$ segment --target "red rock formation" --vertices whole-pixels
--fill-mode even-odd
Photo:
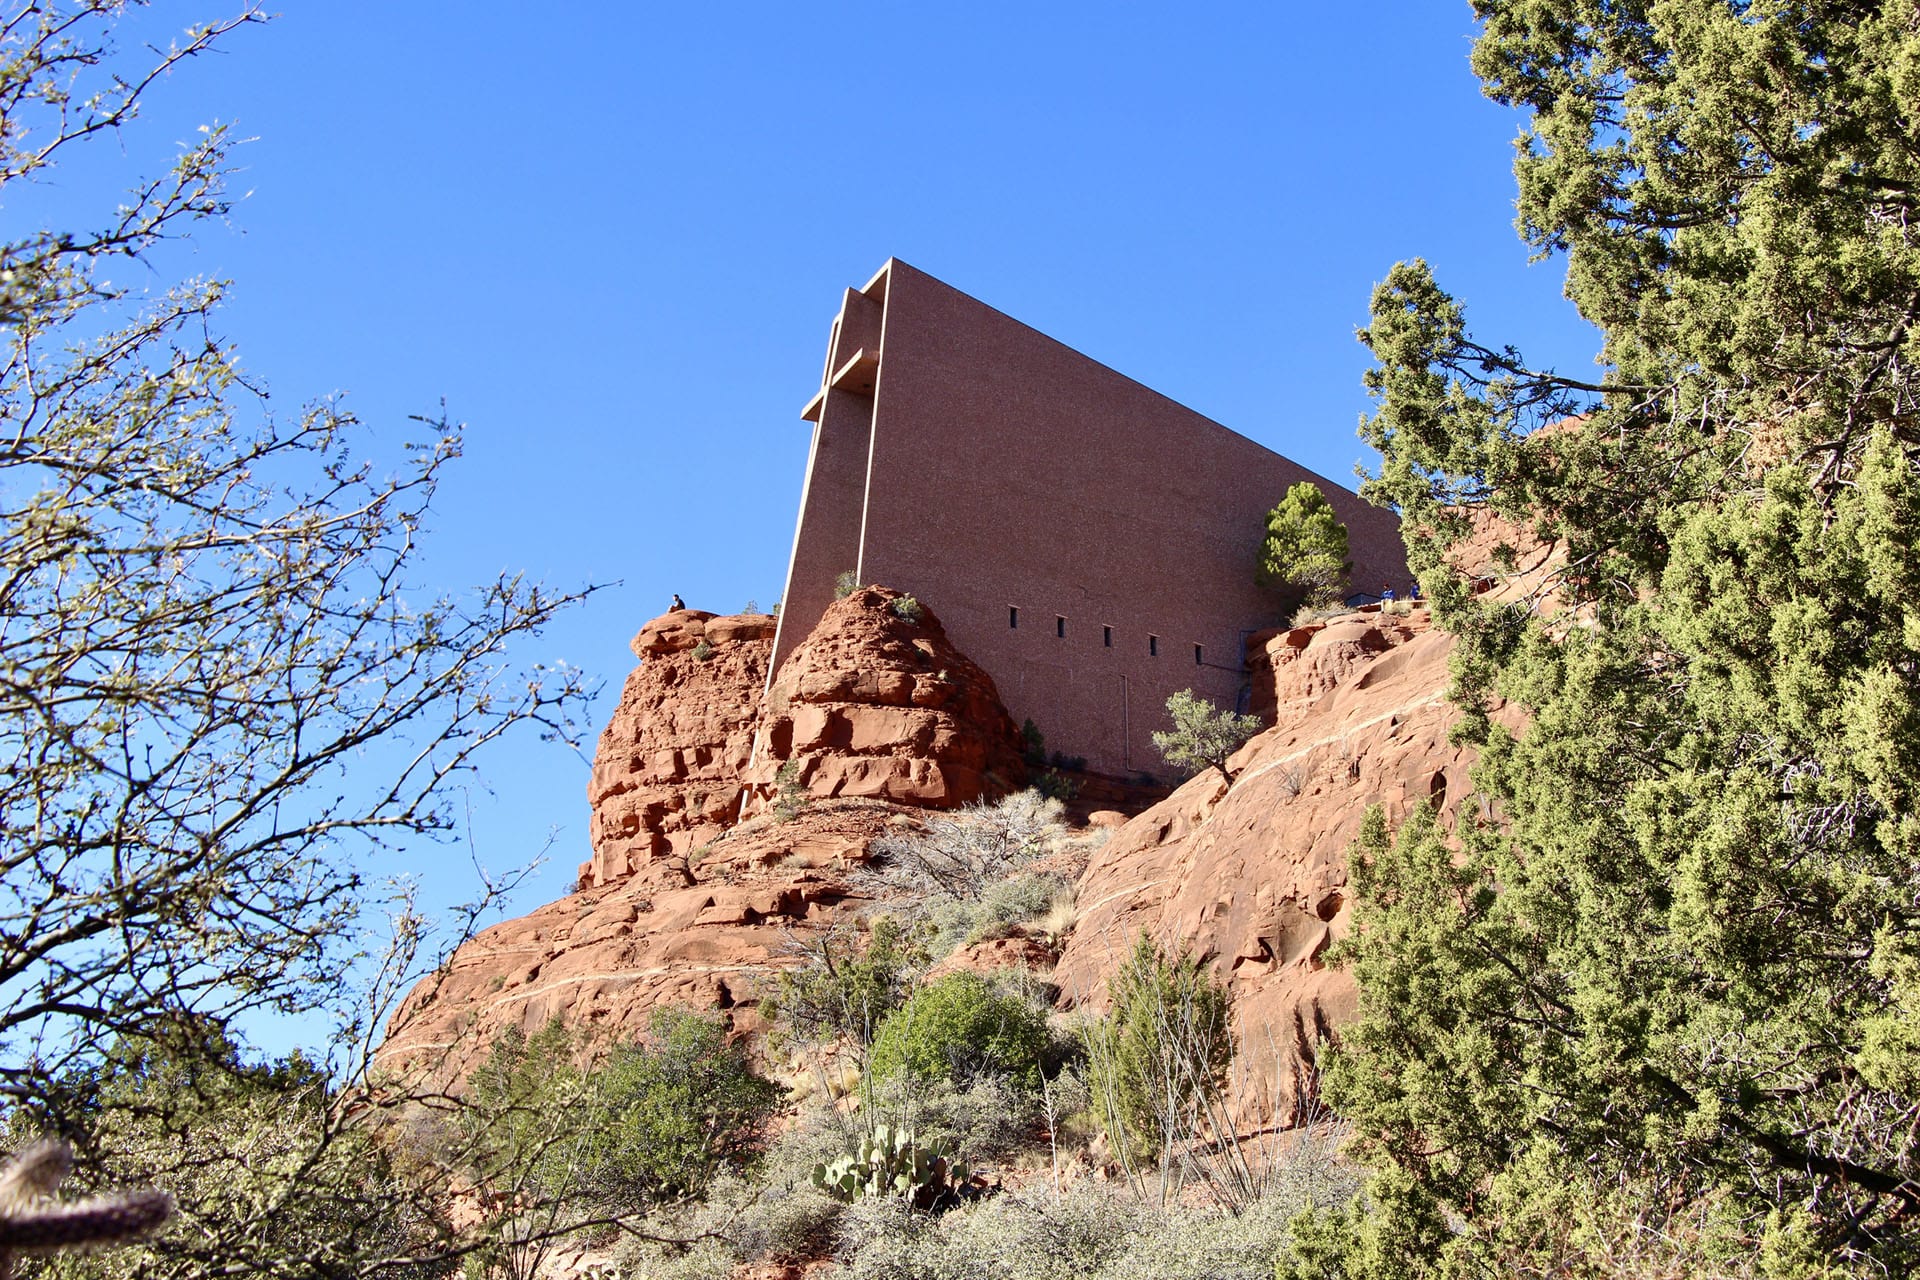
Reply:
[[[607,887],[584,889],[520,918],[495,925],[461,946],[439,972],[419,984],[394,1015],[379,1055],[383,1069],[421,1073],[435,1087],[456,1086],[486,1055],[497,1036],[511,1024],[531,1034],[557,1017],[587,1040],[629,1040],[643,1031],[653,1009],[662,1005],[728,1010],[737,1031],[757,1029],[756,1007],[766,977],[793,958],[786,953],[790,936],[831,924],[850,895],[845,872],[866,859],[868,843],[885,829],[894,810],[885,805],[844,801],[813,804],[790,822],[762,821],[739,825],[684,872],[654,867]]]
[[[745,812],[763,812],[777,796],[779,769],[790,761],[797,764],[796,784],[815,797],[866,797],[928,808],[949,808],[1024,786],[1026,774],[1018,734],[989,675],[953,647],[936,615],[924,606],[895,608],[902,594],[880,587],[865,587],[830,605],[812,633],[786,658],[769,692],[758,752],[746,779],[752,790]]]
[[[600,738],[589,788],[593,858],[579,869],[583,885],[604,886],[659,862],[680,858],[719,836],[739,815],[742,774],[749,760],[774,629],[774,619],[766,615],[717,616],[699,611],[676,610],[645,624],[631,645],[642,663],[629,675],[619,704]]]
[[[1420,803],[1456,803],[1467,789],[1468,753],[1446,742],[1456,711],[1445,699],[1450,638],[1429,628],[1424,610],[1405,617],[1358,616],[1256,638],[1256,705],[1276,725],[1248,742],[1231,761],[1237,780],[1229,790],[1211,770],[1121,828],[1093,858],[1078,884],[1079,917],[1053,977],[1067,1002],[1104,1007],[1107,980],[1142,930],[1170,948],[1189,947],[1230,985],[1241,1064],[1286,1087],[1315,1037],[1351,1014],[1355,992],[1349,975],[1325,967],[1325,948],[1346,931],[1350,913],[1346,854],[1369,805],[1382,804],[1396,823]],[[1280,1096],[1252,1103],[1259,1110],[1286,1104]]]
[[[589,1036],[632,1037],[662,1003],[731,1010],[736,1030],[751,1031],[760,986],[790,955],[791,938],[831,922],[851,894],[843,875],[889,822],[907,820],[897,804],[950,808],[1024,780],[1015,730],[986,674],[953,649],[931,612],[894,609],[897,593],[870,587],[835,605],[814,635],[792,655],[769,701],[762,760],[749,770],[773,628],[771,617],[676,611],[645,624],[632,645],[641,658],[599,743],[590,789],[594,857],[582,867],[579,892],[470,939],[396,1011],[380,1053],[384,1068],[424,1070],[437,1085],[457,1085],[509,1024],[532,1032],[556,1017]],[[781,762],[798,759],[805,803],[789,821],[767,813]],[[758,779],[758,816],[740,814],[743,783]]]

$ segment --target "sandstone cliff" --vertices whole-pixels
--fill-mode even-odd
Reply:
[[[738,1031],[756,1030],[758,997],[769,974],[794,960],[794,940],[866,908],[851,877],[880,833],[1019,781],[1018,739],[988,675],[952,649],[935,618],[874,587],[836,603],[762,698],[771,620],[677,613],[647,624],[634,643],[642,658],[600,743],[592,788],[595,851],[576,894],[475,937],[395,1015],[382,1060],[426,1065],[441,1082],[457,1082],[507,1024],[533,1030],[555,1016],[593,1034],[632,1035],[663,1002],[728,1010]],[[1133,819],[1101,815],[1116,830],[1078,877],[1077,916],[1062,949],[1003,938],[951,963],[1047,968],[1065,1006],[1104,1004],[1106,979],[1140,932],[1202,956],[1231,985],[1242,1058],[1267,1078],[1256,1112],[1283,1108],[1316,1038],[1352,1010],[1353,986],[1324,956],[1349,923],[1346,851],[1368,806],[1382,803],[1396,821],[1421,802],[1456,803],[1466,790],[1466,754],[1448,745],[1447,640],[1419,612],[1390,618],[1373,611],[1252,639],[1253,704],[1274,724],[1236,754],[1234,786],[1203,774]]]
[[[838,919],[850,892],[844,872],[866,860],[868,844],[892,822],[910,822],[916,808],[952,808],[1024,783],[1017,736],[989,676],[953,648],[931,610],[895,605],[899,593],[868,587],[833,605],[763,698],[774,619],[677,610],[643,625],[631,646],[640,659],[599,741],[589,790],[593,858],[581,866],[578,890],[564,899],[478,934],[408,996],[392,1019],[380,1055],[387,1067],[418,1066],[443,1085],[460,1080],[508,1024],[532,1032],[556,1017],[589,1035],[633,1036],[661,1003],[731,1010],[737,1030],[752,1031],[761,979],[792,958],[794,938]]]
[[[782,768],[812,796],[879,798],[924,808],[947,808],[1018,789],[1027,779],[1017,731],[987,673],[953,647],[934,612],[908,597],[881,587],[864,587],[829,606],[816,628],[789,656],[768,693],[759,754],[746,779],[751,789],[747,812],[763,812],[775,797]]]
[[[663,860],[681,858],[720,835],[739,815],[741,777],[749,761],[774,633],[774,618],[764,615],[721,616],[678,609],[644,625],[631,644],[641,663],[628,677],[618,705],[599,740],[589,786],[593,859],[581,867],[582,884],[607,885]]]
[[[1354,988],[1348,974],[1326,967],[1325,951],[1347,928],[1351,914],[1346,853],[1369,806],[1381,804],[1396,823],[1420,803],[1454,804],[1466,792],[1469,755],[1446,742],[1455,711],[1445,699],[1450,638],[1431,629],[1424,610],[1397,618],[1371,612],[1253,638],[1254,704],[1275,725],[1248,742],[1229,762],[1237,777],[1231,789],[1211,770],[1128,823],[1095,855],[1080,880],[1075,927],[1053,975],[1065,1003],[1104,1007],[1107,979],[1142,931],[1171,949],[1186,948],[1209,963],[1232,991],[1234,1026],[1255,1110],[1285,1109],[1302,1070],[1310,1069],[1312,1043],[1353,1010]]]

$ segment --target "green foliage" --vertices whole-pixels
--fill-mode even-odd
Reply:
[[[691,651],[691,656],[698,662],[704,663],[711,660],[715,651],[711,643],[703,636],[696,644]]]
[[[811,799],[802,780],[802,762],[796,759],[790,759],[779,766],[775,774],[775,795],[771,810],[776,821],[783,823],[791,822],[805,810]]]
[[[825,1193],[848,1203],[859,1197],[900,1196],[922,1209],[932,1209],[951,1202],[970,1176],[966,1164],[958,1160],[946,1142],[937,1138],[922,1142],[909,1130],[879,1123],[864,1136],[854,1151],[814,1166],[811,1175],[811,1185]]]
[[[673,1009],[656,1010],[644,1041],[617,1048],[595,1067],[592,1084],[610,1119],[601,1139],[602,1184],[638,1197],[655,1199],[702,1194],[718,1170],[741,1164],[760,1148],[767,1122],[783,1096],[779,1087],[753,1071],[742,1046],[730,1043],[723,1020]]]
[[[1173,766],[1191,774],[1209,767],[1217,769],[1230,787],[1234,779],[1227,762],[1232,753],[1262,728],[1259,717],[1217,708],[1208,700],[1187,689],[1171,695],[1165,703],[1173,724],[1172,731],[1155,731],[1150,735],[1154,745]]]
[[[1047,764],[1044,734],[1030,717],[1023,720],[1020,732],[1021,736],[1023,758],[1030,768],[1041,768]]]
[[[504,1175],[523,1198],[530,1193],[555,1200],[580,1193],[606,1211],[700,1194],[720,1169],[740,1165],[757,1150],[782,1090],[753,1071],[741,1047],[730,1044],[721,1019],[661,1008],[643,1039],[616,1047],[584,1072],[576,1063],[573,1039],[557,1020],[531,1038],[513,1027],[504,1032],[470,1082],[476,1106],[462,1118],[474,1140],[474,1173],[497,1190]]]
[[[71,1074],[10,1121],[16,1135],[52,1120],[85,1134],[73,1180],[89,1190],[131,1185],[159,1187],[177,1207],[173,1224],[150,1240],[106,1253],[49,1259],[42,1271],[55,1276],[152,1279],[206,1277],[235,1256],[316,1259],[338,1276],[390,1274],[403,1278],[445,1274],[453,1236],[439,1204],[444,1187],[423,1176],[397,1135],[374,1126],[367,1111],[345,1108],[320,1067],[296,1053],[278,1062],[250,1062],[215,1023],[192,1019],[163,1022],[115,1042],[102,1062]],[[418,1258],[414,1265],[392,1267],[389,1258]]]
[[[897,922],[885,916],[874,920],[863,952],[848,930],[828,930],[819,936],[803,966],[781,970],[761,1009],[778,1040],[807,1045],[849,1045],[863,1055],[884,1018],[904,1002],[911,984],[911,966],[915,958]]]
[[[1703,1215],[1699,1239],[1753,1239],[1768,1218],[1824,1256],[1901,1272],[1920,1264],[1920,945],[1920,489],[1912,415],[1920,390],[1911,300],[1920,294],[1920,160],[1907,140],[1920,86],[1920,36],[1905,5],[1570,5],[1484,0],[1474,64],[1491,96],[1533,113],[1516,155],[1521,233],[1540,253],[1566,255],[1567,295],[1602,332],[1601,374],[1587,382],[1529,368],[1514,349],[1479,344],[1423,262],[1397,264],[1377,291],[1367,331],[1377,409],[1363,429],[1384,460],[1367,493],[1404,511],[1410,559],[1456,643],[1455,682],[1491,822],[1414,819],[1395,838],[1375,819],[1359,849],[1357,939],[1345,950],[1363,995],[1326,1082],[1381,1179],[1370,1229],[1398,1239],[1415,1273],[1550,1249],[1567,1188],[1601,1205],[1610,1186],[1654,1187],[1663,1213]],[[1565,550],[1558,622],[1478,598],[1444,559],[1478,509],[1502,515]],[[1509,730],[1487,714],[1497,698],[1521,713]]]
[[[911,624],[918,624],[923,620],[925,609],[913,595],[903,595],[893,599],[889,606],[894,615]]]
[[[1308,480],[1291,485],[1282,500],[1268,515],[1256,576],[1261,586],[1282,592],[1308,609],[1327,608],[1341,601],[1352,566],[1348,558],[1348,531],[1318,487]]]
[[[1109,981],[1110,1012],[1084,1030],[1096,1113],[1122,1163],[1130,1167],[1167,1153],[1175,1142],[1200,1135],[1210,1099],[1219,1095],[1232,1054],[1227,991],[1198,960],[1187,954],[1169,956],[1142,933],[1128,959]]]
[[[989,1073],[1005,1074],[1026,1087],[1038,1088],[1050,1042],[1044,1014],[1018,995],[1002,994],[978,974],[954,972],[917,991],[881,1024],[870,1054],[870,1075],[880,1082],[902,1072],[922,1079],[961,1082]]]
[[[848,569],[839,573],[836,577],[834,586],[836,599],[845,599],[860,589],[861,584],[858,578],[857,569]]]

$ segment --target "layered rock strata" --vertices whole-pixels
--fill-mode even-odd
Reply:
[[[606,886],[657,862],[679,860],[718,837],[739,815],[742,777],[750,758],[776,622],[770,615],[717,616],[700,611],[676,610],[643,625],[631,644],[641,663],[628,677],[619,703],[600,738],[589,785],[591,860],[579,868],[582,886]]]
[[[462,945],[439,971],[416,986],[395,1014],[379,1056],[384,1071],[418,1076],[433,1087],[457,1088],[508,1026],[530,1034],[558,1018],[589,1046],[632,1039],[643,1031],[654,1009],[664,1005],[726,1010],[737,1032],[756,1031],[758,1003],[771,973],[793,961],[793,938],[825,926],[856,905],[847,872],[866,861],[868,846],[895,815],[887,805],[842,801],[811,805],[790,821],[741,824],[685,870],[656,864],[609,886],[584,888],[523,917],[493,926]]]
[[[886,587],[864,587],[830,605],[811,634],[786,658],[769,690],[758,748],[745,780],[750,790],[745,813],[764,812],[784,786],[802,788],[809,796],[881,799],[923,808],[950,808],[1017,789],[1027,780],[1019,736],[990,676],[953,646],[933,611]]]

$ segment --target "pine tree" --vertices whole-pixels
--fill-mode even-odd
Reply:
[[[1352,567],[1348,557],[1348,531],[1317,486],[1305,480],[1290,487],[1281,502],[1268,514],[1257,576],[1260,585],[1281,592],[1309,608],[1324,608],[1340,602]]]

